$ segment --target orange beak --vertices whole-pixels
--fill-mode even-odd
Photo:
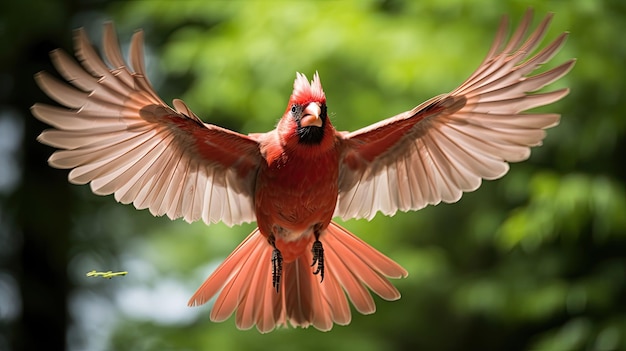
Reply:
[[[300,121],[301,127],[306,127],[311,126],[322,127],[322,120],[320,117],[321,109],[318,103],[313,102],[308,104],[308,105],[303,112],[303,116]]]

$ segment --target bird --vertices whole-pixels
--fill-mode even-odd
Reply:
[[[231,225],[256,221],[257,227],[211,274],[190,299],[188,306],[199,306],[215,298],[209,319],[219,323],[235,315],[235,325],[243,330],[255,327],[262,333],[285,327],[313,327],[324,332],[351,322],[350,302],[360,314],[374,314],[376,307],[370,291],[388,301],[400,299],[400,292],[389,280],[408,276],[406,269],[335,222],[333,218],[370,220],[379,212],[390,217],[398,211],[416,211],[428,205],[457,202],[464,192],[476,191],[483,179],[494,180],[508,173],[510,163],[528,159],[531,147],[540,146],[548,128],[559,124],[560,114],[525,111],[561,100],[569,93],[568,87],[550,91],[537,91],[567,74],[576,63],[573,58],[540,73],[534,72],[560,50],[569,34],[565,31],[544,47],[539,47],[554,14],[549,14],[532,30],[533,11],[529,9],[507,42],[508,16],[503,16],[493,44],[476,70],[458,88],[430,99],[409,110],[352,132],[337,131],[331,123],[326,97],[317,71],[310,80],[298,72],[285,110],[273,131],[246,135],[202,121],[182,100],[174,99],[171,107],[158,96],[148,79],[143,59],[143,31],[137,31],[132,37],[127,61],[122,56],[112,22],[104,25],[102,58],[95,50],[83,29],[75,30],[75,58],[59,48],[49,53],[60,78],[44,71],[35,74],[36,83],[57,105],[36,102],[31,108],[33,116],[51,126],[38,136],[38,141],[56,149],[47,161],[54,168],[69,169],[68,180],[75,184],[88,184],[95,195],[113,195],[116,201],[150,211],[154,216]]]

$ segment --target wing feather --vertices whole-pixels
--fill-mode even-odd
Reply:
[[[131,41],[128,66],[122,55],[112,23],[106,23],[104,32],[103,48],[105,63],[94,50],[82,28],[75,33],[76,56],[79,63],[61,50],[51,51],[51,58],[63,81],[43,71],[34,76],[42,90],[63,107],[58,107],[37,103],[31,109],[34,116],[56,128],[42,132],[37,140],[59,149],[48,160],[52,166],[71,170],[68,177],[71,183],[84,184],[89,183],[93,192],[100,195],[114,194],[116,200],[123,203],[132,203],[139,209],[148,208],[153,215],[167,215],[172,219],[181,217],[188,221],[203,220],[208,223],[222,221],[229,225],[254,221],[253,194],[256,171],[262,159],[257,140],[213,125],[204,124],[181,100],[174,101],[174,110],[159,98],[146,77],[143,56],[143,32],[136,32]]]
[[[533,13],[529,10],[509,41],[505,43],[508,18],[503,18],[494,42],[479,68],[462,84],[450,93],[436,97],[408,111],[352,133],[337,134],[344,150],[340,166],[339,195],[335,215],[344,218],[372,218],[378,211],[390,216],[397,211],[417,210],[429,204],[458,201],[463,192],[472,191],[480,186],[482,179],[497,179],[509,170],[508,162],[518,162],[529,158],[531,147],[540,145],[546,134],[543,130],[558,124],[560,115],[547,113],[528,113],[523,111],[557,102],[569,93],[568,89],[533,93],[564,76],[573,66],[576,60],[570,60],[542,73],[532,74],[538,67],[553,58],[566,41],[567,33],[562,34],[531,57],[544,37],[553,15],[549,15],[528,35]]]

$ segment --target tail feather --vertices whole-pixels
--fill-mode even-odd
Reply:
[[[251,245],[241,248],[238,257],[243,258],[232,265],[234,273],[227,284],[223,287],[216,300],[211,313],[211,320],[221,322],[227,319],[237,310],[236,323],[239,329],[249,329],[258,322],[262,307],[264,307],[266,316],[263,318],[275,321],[269,324],[269,332],[278,324],[284,324],[284,319],[281,315],[283,308],[279,305],[280,301],[276,299],[276,292],[271,282],[271,274],[270,265],[272,249],[261,234],[257,230],[252,236]],[[267,295],[270,303],[261,307],[257,297]]]
[[[375,312],[375,303],[367,289],[356,277],[351,270],[351,267],[346,266],[345,262],[339,252],[335,248],[330,245],[326,245],[325,249],[328,253],[326,258],[329,269],[328,270],[332,269],[335,274],[340,285],[348,296],[350,300],[360,314],[370,314]]]
[[[238,298],[242,304],[238,307],[236,317],[238,327],[245,330],[253,327],[257,322],[265,304],[264,302],[265,296],[269,296],[269,305],[271,308],[266,318],[270,318],[267,324],[271,325],[270,330],[273,329],[275,315],[272,300],[272,295],[273,291],[268,291],[266,284],[268,279],[271,275],[270,265],[257,263],[253,265],[249,265],[252,271],[248,274],[241,274],[242,280],[248,281],[248,287],[243,286],[239,291]],[[259,262],[263,262],[270,258],[265,255],[261,255]],[[265,248],[261,245],[258,245],[256,250]],[[239,296],[244,294],[249,296]]]
[[[338,241],[348,250],[355,252],[357,257],[363,260],[374,270],[387,277],[397,279],[408,277],[408,272],[402,267],[392,260],[384,255],[350,232],[333,221],[327,230],[332,231],[339,231],[334,235],[331,238]]]
[[[257,329],[262,333],[270,332],[277,326],[286,324],[285,322],[286,316],[282,300],[278,298],[276,291],[271,282],[271,264],[269,263],[271,259],[271,255],[267,256],[266,264],[259,263],[260,268],[258,273],[260,277],[259,284],[257,288],[260,293],[257,299],[253,294],[248,297],[251,302],[250,308],[256,308],[258,311],[256,323]],[[262,283],[265,278],[266,284]]]
[[[286,314],[288,319],[291,324],[303,327],[314,326],[320,330],[326,331],[332,329],[332,314],[327,303],[322,300],[322,295],[320,292],[320,286],[319,277],[312,274],[311,261],[312,263],[312,255],[308,251],[303,255],[299,257],[294,261],[285,264],[284,277],[285,277],[282,292],[285,302]]]
[[[320,284],[325,302],[327,303],[332,316],[332,320],[339,325],[346,325],[350,323],[351,317],[350,307],[347,300],[341,285],[338,281],[333,270],[329,270],[325,277],[324,281],[330,280],[332,283]]]
[[[382,298],[391,301],[399,299],[401,295],[398,290],[384,277],[400,278],[408,275],[407,271],[390,259],[374,249],[345,229],[336,224],[333,226],[329,227],[329,231],[338,231],[337,235],[327,235],[326,241],[329,247],[336,253],[334,256],[340,258],[340,262],[344,265],[346,269],[354,274],[356,279],[364,284]]]
[[[199,288],[189,301],[190,306],[203,304],[219,293],[211,314],[211,321],[224,321],[236,312],[236,326],[241,329],[249,329],[255,325],[260,332],[268,332],[279,326],[291,325],[305,327],[312,326],[323,331],[331,330],[333,323],[345,325],[351,321],[351,314],[346,294],[359,313],[372,314],[376,308],[368,288],[386,300],[396,300],[401,296],[398,291],[385,277],[399,278],[407,275],[406,270],[343,228],[332,222],[320,238],[325,248],[325,275],[322,283],[319,275],[313,275],[311,251],[307,250],[293,262],[283,262],[283,278],[278,293],[272,284],[271,257],[273,249],[257,229],[250,234]]]
[[[258,242],[261,237],[254,234],[260,234],[257,228],[241,243],[237,247],[199,288],[188,302],[188,306],[198,306],[206,303],[219,291],[224,287],[239,270],[244,261],[248,259],[250,255],[240,255],[242,251],[249,254],[250,250],[258,246]]]

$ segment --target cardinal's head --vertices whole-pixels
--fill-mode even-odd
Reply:
[[[327,114],[326,98],[322,88],[318,73],[316,72],[311,82],[309,82],[304,74],[298,73],[294,83],[294,88],[284,115],[279,125],[282,135],[291,141],[295,138],[298,144],[314,146],[322,144],[326,135],[333,132]]]

